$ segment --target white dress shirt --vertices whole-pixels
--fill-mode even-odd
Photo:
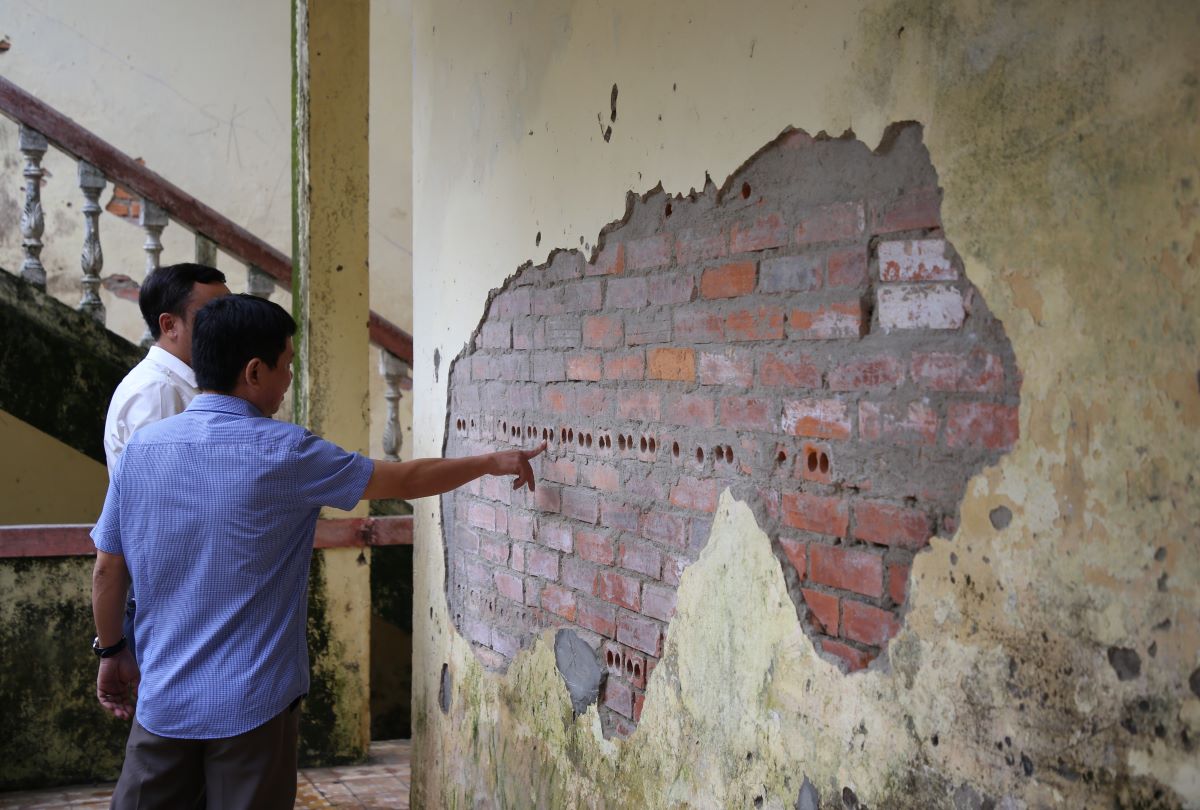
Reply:
[[[104,446],[110,479],[112,478],[114,465],[132,434],[143,426],[182,412],[198,393],[194,372],[186,363],[158,346],[152,346],[144,359],[130,371],[115,390],[108,409],[104,433]]]

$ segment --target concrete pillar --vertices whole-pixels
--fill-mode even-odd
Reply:
[[[368,444],[369,349],[368,344],[368,202],[369,0],[294,0],[294,310],[299,326],[296,342],[295,421],[345,448],[365,452]],[[311,762],[345,761],[364,757],[369,743],[369,645],[370,605],[369,550],[333,549],[318,553],[314,561],[310,600],[310,649],[314,685],[308,703],[301,752]],[[364,502],[355,514],[367,514]]]

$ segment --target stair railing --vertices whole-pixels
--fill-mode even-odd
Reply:
[[[195,235],[195,262],[215,266],[218,248],[247,267],[247,289],[251,294],[266,298],[276,285],[291,290],[293,266],[291,258],[138,162],[82,126],[0,76],[0,113],[19,125],[18,146],[24,158],[24,203],[20,223],[24,257],[19,275],[29,283],[45,290],[47,275],[40,259],[46,223],[40,195],[43,156],[51,145],[78,161],[78,183],[83,195],[84,237],[81,256],[81,299],[77,307],[104,325],[107,313],[98,293],[104,259],[99,232],[100,195],[109,181],[132,192],[140,200],[139,224],[146,233],[145,250],[147,275],[160,266],[163,230],[174,221]],[[387,410],[384,425],[383,451],[387,459],[398,460],[402,439],[399,423],[399,402],[403,390],[411,390],[412,336],[371,310],[368,323],[369,340],[380,349],[380,367]]]

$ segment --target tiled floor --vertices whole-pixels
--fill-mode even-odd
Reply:
[[[371,810],[405,810],[409,807],[410,757],[410,741],[372,742],[368,763],[358,766],[304,769],[299,774],[296,808],[303,810],[322,808],[363,808]],[[100,810],[107,808],[113,785],[63,788],[38,791],[0,793],[0,806],[3,810],[65,808],[73,810]]]

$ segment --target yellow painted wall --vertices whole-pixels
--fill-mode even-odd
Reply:
[[[1200,560],[1193,549],[1200,515],[1200,411],[1196,348],[1200,333],[1200,230],[1196,147],[1200,140],[1200,16],[1186,3],[863,0],[859,2],[450,2],[421,0],[414,6],[414,326],[418,339],[415,453],[432,456],[442,448],[448,364],[478,326],[487,294],[526,261],[542,262],[553,248],[594,244],[601,227],[622,215],[627,190],[685,192],[711,177],[718,183],[786,126],[855,135],[874,148],[889,122],[919,120],[944,192],[942,219],[970,277],[1004,325],[1023,373],[1020,443],[969,485],[956,535],[937,539],[916,561],[906,626],[871,672],[846,677],[818,658],[795,618],[777,561],[747,509],[726,499],[706,551],[684,576],[663,659],[652,676],[641,726],[628,742],[603,740],[595,712],[573,721],[547,636],[502,677],[484,672],[447,616],[439,510],[434,500],[418,504],[414,646],[414,806],[733,806],[792,807],[805,777],[833,804],[847,787],[870,807],[978,806],[988,797],[1002,807],[1200,806],[1200,688],[1187,682],[1200,664]],[[1141,674],[1121,682],[1106,657],[1112,646],[1138,650]],[[600,136],[614,82],[620,89],[611,142]],[[448,716],[437,705],[443,663],[454,680]],[[1008,529],[994,530],[987,513],[1002,504],[1014,512]]]
[[[95,521],[101,510],[108,484],[108,478],[105,466],[4,411],[0,411],[0,494],[0,525],[63,523],[87,523]]]

